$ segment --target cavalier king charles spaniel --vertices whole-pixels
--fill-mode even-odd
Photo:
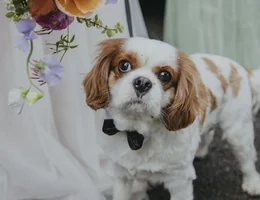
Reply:
[[[222,129],[224,138],[229,142],[236,157],[243,175],[242,182],[242,189],[250,195],[260,195],[260,177],[254,164],[257,158],[254,142],[254,135],[253,118],[260,107],[260,71],[247,69],[231,59],[219,56],[207,54],[198,54],[188,55],[172,46],[160,41],[137,37],[125,39],[109,39],[100,43],[99,53],[94,66],[83,81],[88,106],[95,110],[103,109],[111,118],[103,131],[99,136],[99,144],[108,157],[112,160],[115,178],[113,200],[131,200],[133,181],[137,181],[142,185],[143,193],[133,199],[145,199],[145,191],[149,184],[163,183],[171,195],[171,200],[193,200],[193,180],[197,177],[192,163],[195,157],[202,158],[206,156],[217,126]]]

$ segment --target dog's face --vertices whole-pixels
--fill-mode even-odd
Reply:
[[[100,51],[95,65],[91,71],[84,79],[84,85],[86,96],[86,101],[89,106],[95,110],[108,107],[115,109],[119,112],[136,118],[145,116],[154,119],[163,119],[167,129],[173,131],[187,127],[195,120],[200,108],[197,91],[199,76],[193,63],[184,53],[178,51],[173,47],[163,42],[141,38],[131,38],[129,39],[112,39],[103,41],[100,45]]]

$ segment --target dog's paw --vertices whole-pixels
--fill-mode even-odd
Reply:
[[[140,192],[133,194],[133,195],[131,199],[132,200],[149,200],[149,198],[147,194],[145,193],[147,192]]]
[[[208,148],[204,147],[202,147],[198,149],[195,155],[196,158],[201,159],[205,158],[208,153]]]
[[[251,196],[259,196],[260,194],[260,179],[259,175],[256,175],[256,176],[248,178],[244,178],[242,186],[243,191],[247,193]]]

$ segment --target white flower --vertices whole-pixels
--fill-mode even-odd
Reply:
[[[22,19],[27,19],[31,18],[31,16],[29,12],[25,12],[24,14],[19,17]]]
[[[4,0],[4,3],[7,4],[13,4],[12,1],[14,0]]]
[[[13,0],[5,0],[3,1],[5,6],[8,11],[15,11],[15,7],[12,1]]]
[[[29,92],[26,97],[26,100],[29,106],[31,106],[35,103],[44,96],[43,95],[42,93],[34,92]]]
[[[9,93],[8,100],[8,104],[11,108],[13,110],[18,114],[20,114],[23,108],[25,102],[25,98],[28,92],[28,90],[23,88],[17,89],[19,88],[16,88],[12,89]]]

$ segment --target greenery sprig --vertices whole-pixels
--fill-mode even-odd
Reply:
[[[57,54],[63,52],[63,54],[61,58],[61,62],[63,58],[66,53],[69,49],[73,49],[78,47],[78,45],[74,45],[71,43],[73,43],[75,39],[75,35],[73,35],[70,39],[68,34],[64,35],[63,34],[60,36],[60,40],[58,41],[54,44],[48,44],[51,45],[55,46],[55,48],[49,48],[54,51],[53,54]]]
[[[122,26],[119,22],[113,27],[115,28],[108,28],[108,26],[106,25],[104,26],[102,21],[100,20],[98,15],[96,15],[92,18],[85,18],[77,17],[77,21],[80,23],[86,23],[84,24],[88,27],[95,27],[99,29],[103,29],[101,33],[104,34],[105,34],[109,37],[111,37],[118,33],[118,32],[120,33],[124,32],[124,26]]]
[[[28,5],[26,0],[12,0],[12,7],[9,12],[6,13],[6,17],[12,19],[14,20],[12,21],[19,21],[22,17],[23,15],[27,14],[29,10]]]

